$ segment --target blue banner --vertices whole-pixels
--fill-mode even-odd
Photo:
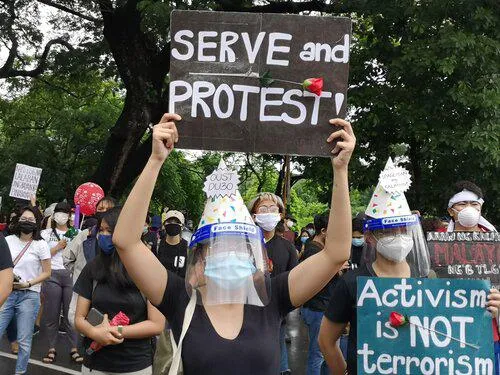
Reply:
[[[475,374],[494,375],[494,356],[492,326],[492,315],[484,308],[491,284],[484,280],[371,278],[359,276],[357,295],[357,322],[358,374],[427,374],[438,375]]]

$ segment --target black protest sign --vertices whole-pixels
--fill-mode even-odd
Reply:
[[[489,279],[494,287],[500,287],[500,234],[497,232],[449,232],[445,233],[435,232],[429,232],[427,238],[432,268],[436,273],[439,278]]]
[[[234,13],[229,12],[173,11],[171,17],[171,45],[169,111],[179,113],[183,118],[178,127],[180,138],[178,148],[318,156],[329,156],[332,146],[326,143],[327,136],[335,129],[328,123],[329,118],[345,117],[351,28],[351,21],[347,18],[300,16],[294,15]],[[306,91],[301,84],[307,78],[323,78],[323,85],[321,95],[312,92],[315,84]]]

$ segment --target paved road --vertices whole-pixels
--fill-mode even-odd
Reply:
[[[80,368],[70,361],[68,343],[62,334],[59,337],[57,348],[57,358],[54,365],[47,365],[42,363],[41,359],[46,353],[47,348],[43,346],[45,342],[43,335],[36,334],[34,338],[28,375],[49,375],[80,374]],[[287,326],[288,331],[293,341],[289,345],[289,364],[294,375],[305,375],[307,353],[308,339],[307,330],[302,321],[297,310],[289,314]],[[0,375],[7,375],[14,374],[15,364],[15,356],[10,353],[10,347],[5,337],[0,340]]]

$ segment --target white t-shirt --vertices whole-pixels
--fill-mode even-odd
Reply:
[[[32,242],[30,246],[14,268],[13,272],[20,277],[23,282],[32,280],[39,276],[42,272],[41,260],[51,259],[50,249],[44,240],[37,240]],[[23,249],[27,243],[22,241],[15,235],[6,236],[6,240],[8,244],[13,262],[17,256]],[[29,289],[39,293],[41,289],[41,283],[34,285]]]
[[[48,245],[50,250],[58,244],[59,240],[55,234],[54,234],[52,229],[46,229],[41,231],[41,235]],[[65,269],[63,262],[63,248],[52,257],[51,264],[52,270],[58,270]],[[69,244],[68,239],[63,236],[67,231],[63,231],[56,229],[57,234],[58,234],[60,239],[66,239]]]

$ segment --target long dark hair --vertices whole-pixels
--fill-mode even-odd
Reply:
[[[126,288],[136,286],[129,276],[119,256],[116,251],[109,255],[104,254],[99,247],[98,242],[96,245],[99,250],[96,258],[94,262],[94,266],[92,270],[93,277],[97,282],[108,283],[120,288]],[[121,211],[121,207],[114,207],[104,213],[100,222],[99,223],[99,227],[103,220],[109,227],[111,232],[113,234]]]
[[[36,228],[34,232],[33,233],[32,239],[35,240],[41,240],[43,239],[40,232],[41,230],[41,217],[35,208],[34,208],[30,206],[24,206],[18,210],[17,215],[13,220],[14,226],[12,233],[17,236],[20,237],[21,233],[18,225],[20,217],[21,217],[24,212],[28,211],[32,212],[35,218],[36,222]]]

